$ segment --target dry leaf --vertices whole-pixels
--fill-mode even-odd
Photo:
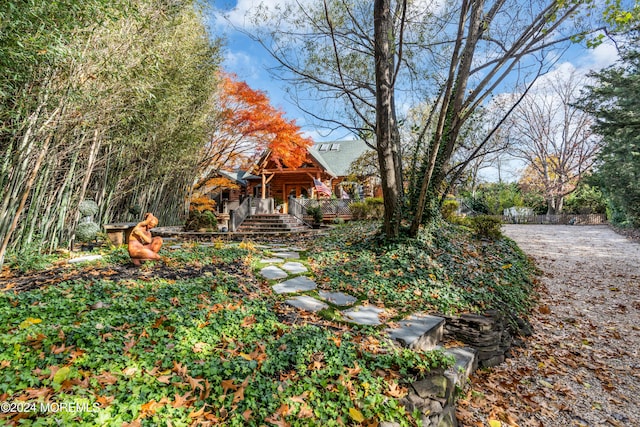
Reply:
[[[362,423],[365,419],[362,413],[357,409],[353,407],[349,408],[349,414],[351,418],[355,421],[359,423]]]

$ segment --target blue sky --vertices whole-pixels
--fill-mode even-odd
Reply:
[[[312,128],[305,127],[305,119],[302,113],[291,103],[287,100],[284,88],[285,83],[274,79],[267,70],[275,65],[275,61],[270,57],[260,45],[234,28],[234,25],[241,25],[245,11],[255,4],[259,4],[261,0],[240,0],[240,4],[235,0],[208,0],[212,7],[210,18],[211,31],[217,35],[224,35],[227,41],[224,57],[223,67],[229,72],[236,74],[240,80],[247,82],[251,88],[265,92],[269,97],[273,106],[284,111],[288,119],[293,119],[305,132],[309,136],[318,141],[339,139],[339,136],[326,137],[322,136]],[[227,14],[227,19],[223,16]]]
[[[318,141],[334,140],[352,138],[348,134],[335,132],[329,135],[323,135],[315,129],[307,126],[303,113],[287,100],[284,87],[286,83],[274,79],[267,70],[276,63],[264,50],[260,45],[241,33],[233,26],[244,26],[244,14],[253,7],[261,3],[261,0],[207,0],[211,7],[209,12],[210,26],[212,33],[219,36],[223,35],[227,41],[223,66],[226,71],[234,73],[242,80],[247,82],[253,89],[264,91],[269,97],[274,107],[284,110],[288,119],[294,119],[307,135]],[[584,74],[590,70],[598,70],[613,63],[617,57],[615,47],[605,44],[597,48],[588,50],[575,46],[558,61],[553,72],[545,78],[553,78],[555,73],[568,74],[575,69]],[[285,0],[270,0],[266,3],[272,6]]]

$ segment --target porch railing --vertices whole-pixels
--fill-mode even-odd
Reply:
[[[309,227],[313,227],[305,218],[307,208],[301,201],[306,199],[298,199],[291,196],[288,201],[288,214],[294,217],[299,221]]]
[[[350,204],[354,201],[350,199],[316,199],[292,198],[301,208],[302,214],[306,215],[307,208],[319,206],[320,207],[324,217],[334,218],[337,217],[345,217],[350,218],[352,214],[351,215]]]

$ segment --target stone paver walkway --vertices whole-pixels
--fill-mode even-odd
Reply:
[[[260,260],[264,265],[286,260],[281,266],[268,265],[260,270],[260,275],[269,280],[288,279],[272,286],[272,290],[278,294],[298,294],[312,292],[317,290],[317,283],[311,278],[302,274],[308,273],[308,269],[302,262],[287,260],[300,259],[300,253],[306,249],[298,247],[288,247],[282,244],[274,244],[270,245],[261,245],[260,249],[271,255]],[[383,324],[379,316],[386,311],[376,306],[366,305],[357,305],[357,298],[346,293],[321,290],[313,295],[297,295],[286,300],[285,303],[302,310],[316,312],[329,307],[329,303],[341,309],[340,313],[345,321],[353,324],[377,326]]]

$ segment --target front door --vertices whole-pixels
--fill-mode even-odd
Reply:
[[[301,194],[302,189],[302,185],[298,184],[285,184],[284,199],[283,204],[284,202],[284,208],[283,213],[288,213],[288,203],[289,197],[299,198]]]

